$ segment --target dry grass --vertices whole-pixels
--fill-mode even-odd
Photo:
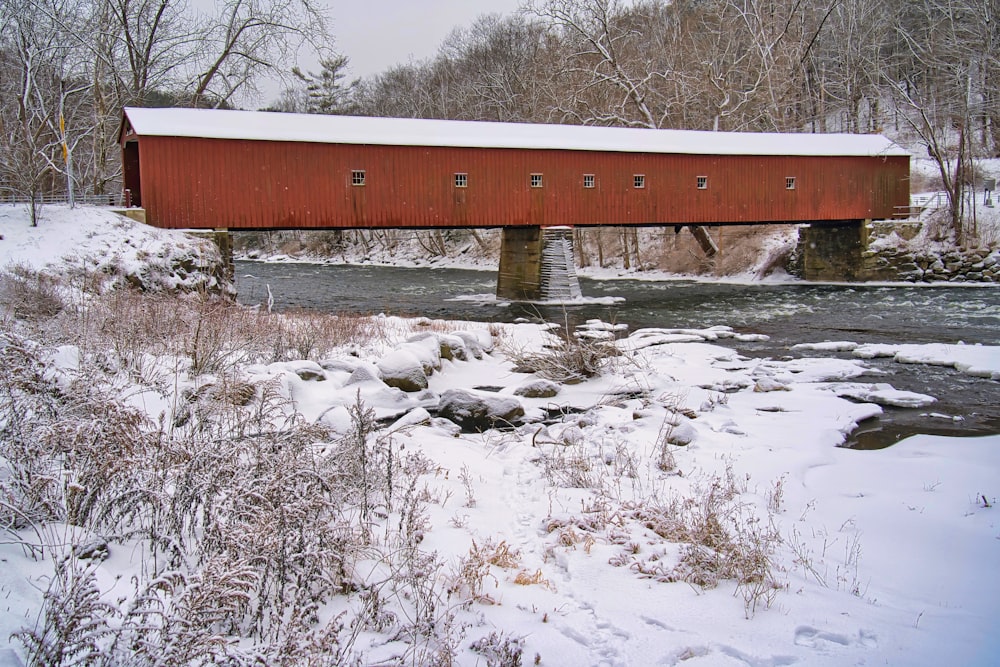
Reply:
[[[0,312],[5,311],[15,318],[36,324],[44,322],[58,315],[66,306],[59,289],[59,285],[57,280],[23,265],[13,265],[0,273]]]
[[[298,359],[321,360],[336,348],[351,345],[385,341],[390,336],[384,319],[371,316],[332,314],[296,308],[271,317],[275,318],[277,340],[275,347],[283,350],[287,356],[293,356]]]
[[[449,594],[463,598],[466,603],[475,602],[486,604],[494,604],[498,602],[486,592],[486,584],[491,580],[495,589],[500,583],[492,572],[492,566],[504,570],[516,568],[520,562],[520,552],[510,548],[506,541],[494,542],[490,537],[480,545],[474,539],[467,556],[459,559],[450,577]]]
[[[405,644],[414,665],[454,656],[461,631],[452,621],[435,559],[417,548],[427,526],[425,508],[430,498],[417,482],[434,470],[417,455],[399,452],[388,438],[379,436],[369,410],[356,405],[353,433],[337,444],[322,427],[300,421],[277,383],[251,383],[239,371],[244,363],[307,355],[317,357],[345,341],[359,345],[386,334],[381,318],[262,314],[207,295],[168,297],[121,291],[83,296],[70,307],[14,312],[0,322],[0,529],[27,553],[54,563],[37,621],[16,635],[37,664],[65,664],[66,651],[93,664],[188,664],[193,661],[238,665],[349,664],[355,630],[338,617],[318,624],[317,611],[335,598],[357,590],[364,578],[354,570],[359,558],[372,559],[396,574],[385,585],[378,622]],[[132,586],[118,587],[114,605],[98,596],[91,561],[76,557],[81,539],[101,534],[113,548],[125,545],[138,558]],[[138,379],[158,393],[173,412],[155,421],[126,403],[123,391]],[[54,344],[76,345],[80,364],[51,373],[50,354]],[[517,554],[503,543],[484,545],[479,554],[490,566],[511,567]],[[12,283],[21,293],[37,295],[49,283],[26,280]],[[196,385],[177,385],[198,375]]]
[[[187,360],[187,370],[194,375],[227,372],[242,364],[304,359],[320,361],[338,347],[382,346],[421,330],[420,325],[394,327],[385,317],[331,314],[300,310],[272,314],[242,307],[225,298],[205,293],[183,295],[149,294],[131,290],[115,290],[105,293],[77,293],[75,304],[64,295],[75,293],[58,279],[17,267],[0,274],[0,315],[40,334],[52,342],[77,345],[86,351],[103,351],[109,363],[138,377],[146,376],[151,357],[175,356]],[[446,323],[435,323],[435,328],[446,329]]]
[[[637,574],[664,582],[684,581],[705,588],[715,588],[722,580],[735,580],[737,594],[743,598],[747,617],[752,616],[760,606],[769,607],[783,585],[777,581],[774,551],[782,542],[779,532],[770,520],[763,520],[747,505],[740,501],[740,495],[745,491],[735,479],[730,467],[724,476],[712,476],[694,486],[690,495],[673,495],[664,500],[652,496],[627,505],[628,516],[668,543],[680,545],[680,557],[675,561],[663,558],[657,553],[642,559],[622,555],[612,564],[620,566],[628,564]]]
[[[550,341],[543,350],[531,350],[511,345],[504,345],[503,350],[505,354],[515,365],[515,372],[534,373],[543,378],[567,384],[574,384],[599,375],[611,366],[621,353],[613,342],[576,337],[571,335],[552,336]]]

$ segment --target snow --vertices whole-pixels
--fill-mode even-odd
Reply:
[[[848,384],[835,384],[832,389],[837,395],[861,402],[869,402],[881,405],[911,408],[925,407],[936,402],[936,398],[929,395],[895,389],[886,383],[866,384]]]
[[[62,206],[43,207],[38,229],[34,229],[25,223],[23,206],[1,204],[0,209],[0,265],[22,264],[37,270],[57,264],[73,264],[82,255],[101,255],[116,250],[133,266],[139,265],[135,255],[144,249],[150,253],[161,248],[170,236],[102,209],[87,207],[72,209]],[[129,238],[128,243],[122,243],[124,236]]]
[[[518,389],[539,382],[536,375],[516,372],[503,341],[538,350],[550,339],[549,327],[530,323],[492,325],[497,340],[482,325],[387,318],[386,325],[399,336],[334,351],[322,359],[247,365],[237,369],[245,379],[277,387],[307,423],[320,421],[345,434],[351,427],[349,410],[359,396],[384,422],[400,452],[419,452],[433,463],[420,482],[429,501],[421,549],[442,559],[439,586],[475,546],[504,544],[516,557],[514,566],[488,565],[479,596],[451,609],[461,630],[454,665],[487,664],[470,646],[493,631],[523,640],[524,664],[559,665],[994,665],[1000,649],[996,620],[1000,607],[1000,435],[964,439],[919,435],[877,452],[839,448],[859,422],[880,415],[880,405],[926,406],[935,398],[897,390],[888,384],[859,382],[871,358],[888,355],[901,363],[937,364],[985,377],[1000,378],[1000,347],[963,345],[863,345],[844,340],[801,344],[817,356],[801,359],[750,359],[717,344],[720,339],[746,339],[728,327],[625,330],[596,320],[586,329],[625,336],[615,343],[622,354],[606,373],[578,384],[560,385],[556,397],[519,397]],[[683,548],[654,530],[658,507],[691,512],[728,488],[735,496],[720,506],[747,531],[775,531],[772,601],[748,610],[742,589],[725,576],[715,588],[669,581]],[[25,229],[23,217],[1,208],[3,262],[23,261],[58,272],[61,254],[115,253],[121,230],[104,233],[101,226],[118,221],[95,211],[49,212],[37,229]],[[7,636],[35,622],[52,561],[34,559],[12,538],[1,543],[0,635]],[[497,410],[517,400],[525,409],[524,422],[501,430],[465,432],[434,415],[444,396],[465,392]],[[142,576],[138,550],[112,541],[109,558],[98,567],[104,599],[114,604],[131,576]],[[179,387],[209,380],[177,374],[157,390],[123,383],[119,390],[156,419],[173,404]],[[403,365],[434,365],[426,391],[402,392],[379,380],[378,367]],[[355,646],[365,664],[389,664],[400,652],[399,643],[371,628],[359,630]],[[64,344],[50,352],[50,371],[67,376],[80,372],[87,350]],[[175,234],[140,227],[127,231],[149,254],[176,241]],[[466,359],[434,356],[434,340],[465,344]],[[388,566],[374,556],[356,571],[375,580]],[[659,464],[661,436],[673,437],[672,466]],[[24,648],[11,640],[0,664],[19,664]],[[65,542],[76,529],[51,524],[51,539]],[[334,602],[320,617],[358,605],[353,598]],[[553,409],[561,416],[545,424],[530,420]],[[433,324],[432,334],[414,338],[412,331]],[[846,360],[822,355],[841,352],[854,355]]]
[[[22,205],[0,204],[0,268],[9,269],[14,266],[66,276],[87,272],[142,282],[147,289],[158,286],[170,289],[195,289],[205,277],[192,272],[187,276],[177,271],[178,265],[185,264],[203,266],[218,258],[218,251],[210,241],[195,238],[175,230],[160,230],[134,221],[105,208],[81,206],[72,209],[62,204],[42,207],[37,229],[32,228],[26,219],[26,208]],[[215,278],[210,278],[204,284],[217,285]]]
[[[880,135],[824,134],[736,133],[516,123],[337,116],[222,110],[167,108],[125,108],[125,115],[137,135],[348,144],[578,150],[645,153],[718,155],[872,156],[906,156],[910,154]]]
[[[952,367],[965,374],[974,376],[1000,380],[1000,348],[993,346],[954,344],[938,344],[917,345],[911,344],[873,344],[857,346],[852,353],[859,358],[892,357],[897,363],[923,364]]]

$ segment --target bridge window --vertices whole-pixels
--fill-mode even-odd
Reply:
[[[366,178],[366,172],[363,170],[353,170],[351,173],[351,182],[353,186],[364,186]]]
[[[468,185],[468,173],[454,173],[454,183],[456,188],[466,188]]]
[[[645,186],[645,176],[642,174],[635,174],[634,177],[634,188],[639,189],[643,189]]]
[[[543,175],[540,173],[532,173],[530,176],[530,183],[532,188],[539,188],[543,187]]]
[[[786,190],[796,190],[796,177],[786,177],[785,182]]]
[[[595,174],[583,174],[583,187],[590,189],[595,187]]]
[[[708,176],[697,176],[697,188],[703,190],[708,188]]]

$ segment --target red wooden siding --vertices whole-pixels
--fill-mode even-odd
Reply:
[[[626,153],[559,150],[494,149],[357,145],[138,136],[140,177],[129,173],[130,162],[125,165],[127,183],[141,182],[141,200],[149,222],[160,227],[254,229],[392,227],[491,227],[529,225],[734,224],[887,218],[909,203],[909,157],[769,157]],[[366,185],[352,186],[350,172],[361,169],[366,171]],[[454,173],[468,173],[468,187],[456,189]],[[543,188],[530,188],[531,173],[544,174]],[[583,174],[595,174],[595,188],[583,188]],[[708,176],[708,189],[696,189],[697,176]],[[634,175],[645,175],[645,188],[634,189]],[[795,190],[786,190],[786,177],[795,177]]]

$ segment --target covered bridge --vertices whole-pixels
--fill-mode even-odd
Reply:
[[[881,135],[731,133],[580,126],[310,115],[220,110],[126,108],[120,135],[124,185],[151,225],[174,228],[248,230],[293,229],[504,227],[506,244],[514,242],[516,228],[534,239],[542,227],[605,225],[701,225],[855,221],[890,218],[909,205],[909,155]]]

